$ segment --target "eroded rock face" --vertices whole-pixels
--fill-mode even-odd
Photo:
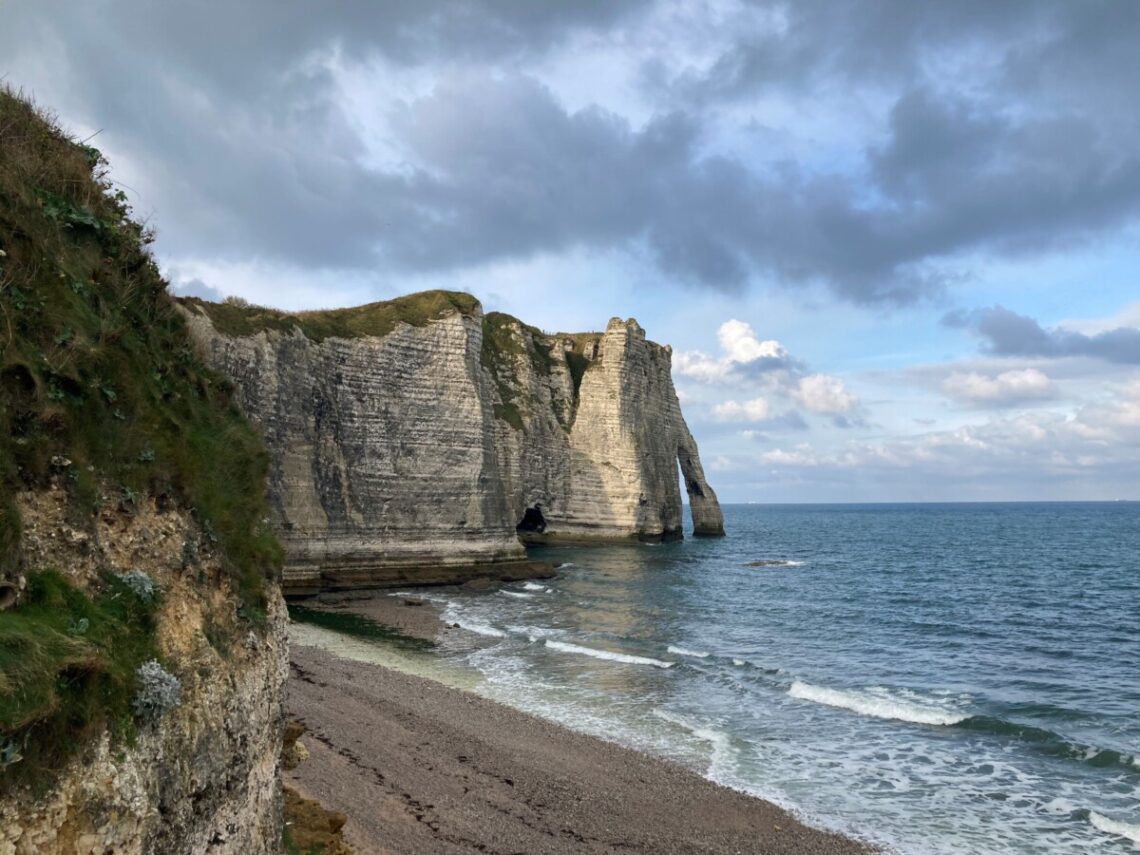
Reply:
[[[457,312],[420,328],[403,324],[384,337],[308,339],[298,330],[232,338],[218,334],[204,315],[191,316],[192,335],[203,345],[210,363],[235,381],[242,408],[262,429],[272,456],[269,491],[277,529],[287,554],[284,582],[294,592],[322,586],[329,587],[406,582],[433,565],[471,566],[526,559],[509,516],[493,443],[493,415],[480,366],[481,318]]]
[[[157,718],[140,723],[134,743],[111,739],[106,732],[63,770],[49,792],[14,791],[0,795],[0,855],[39,855],[45,853],[142,855],[212,853],[240,855],[275,855],[281,850],[280,752],[284,685],[287,670],[286,609],[276,585],[268,592],[266,625],[258,631],[245,628],[236,615],[239,599],[229,588],[219,556],[186,512],[177,508],[161,509],[148,499],[133,513],[121,513],[108,501],[89,529],[74,529],[66,491],[57,487],[16,497],[25,526],[21,546],[27,563],[56,567],[81,589],[97,584],[98,570],[114,572],[142,571],[152,578],[164,593],[155,631],[162,660],[178,677],[181,687],[180,703]],[[197,569],[184,568],[184,544],[196,543]],[[206,627],[218,641],[208,642]]]
[[[498,575],[526,557],[518,535],[528,540],[657,539],[681,536],[682,506],[677,473],[679,461],[692,505],[696,535],[723,535],[723,521],[714,493],[705,480],[695,445],[682,416],[670,373],[671,350],[648,341],[635,321],[612,320],[604,333],[548,336],[505,315],[457,311],[415,326],[403,322],[383,336],[311,339],[297,326],[242,335],[220,333],[201,304],[186,307],[192,334],[210,363],[235,381],[243,410],[263,429],[271,457],[270,502],[286,552],[286,593],[302,593],[330,587],[458,581],[482,574]]]
[[[671,378],[671,349],[648,341],[637,321],[614,318],[602,335],[545,336],[512,319],[502,321],[521,345],[517,354],[506,350],[499,360],[498,377],[514,375],[513,383],[492,383],[492,394],[501,396],[503,386],[519,389],[514,398],[526,402],[521,413],[522,430],[502,421],[497,425],[499,460],[522,538],[531,541],[642,539],[670,539],[682,535],[682,505],[677,474],[678,461],[684,474],[697,535],[723,535],[723,519],[715,494],[704,478],[696,445],[685,423]],[[549,353],[549,360],[531,358],[537,349]]]

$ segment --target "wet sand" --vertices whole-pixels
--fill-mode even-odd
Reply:
[[[865,853],[873,850],[848,838],[809,828],[778,807],[716,785],[679,766],[600,740],[435,682],[366,663],[343,659],[313,647],[293,646],[287,714],[304,722],[309,759],[285,776],[303,794],[349,816],[344,837],[363,853],[606,853]],[[431,609],[389,601],[369,609],[361,599],[361,613],[383,620],[378,611],[390,612],[403,619],[412,611],[436,621]]]

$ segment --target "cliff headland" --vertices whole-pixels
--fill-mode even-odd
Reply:
[[[525,560],[524,543],[675,539],[682,535],[682,509],[678,464],[688,493],[695,535],[723,535],[723,516],[701,467],[698,450],[682,416],[670,374],[671,348],[650,342],[635,320],[611,319],[604,332],[546,334],[506,314],[486,313],[468,293],[432,291],[356,308],[291,315],[238,302],[182,301],[189,327],[206,361],[234,381],[242,409],[262,430],[270,455],[269,498],[275,526],[286,550],[284,581],[286,594],[305,594],[324,589],[460,582],[480,575],[512,579],[543,572]]]

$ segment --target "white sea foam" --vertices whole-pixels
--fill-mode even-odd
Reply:
[[[546,647],[563,652],[580,654],[590,656],[595,658],[631,664],[648,665],[661,668],[670,668],[675,663],[650,658],[614,652],[581,646],[574,644],[547,639],[544,643]]]
[[[523,625],[510,625],[506,627],[510,634],[525,636],[532,642],[537,642],[549,637],[561,635],[565,631],[547,627],[538,627]]]
[[[796,680],[787,692],[792,697],[847,710],[866,716],[922,724],[946,726],[958,723],[970,717],[963,713],[914,698],[902,699],[883,689],[877,688],[863,691],[840,690],[816,686]]]
[[[461,628],[474,633],[488,637],[501,638],[506,638],[506,633],[496,628],[489,625],[477,622],[462,620],[452,621],[458,624]]]
[[[533,595],[528,593],[516,592],[504,590],[500,590],[499,593],[506,596],[522,599],[532,599]]]
[[[1125,838],[1136,844],[1140,844],[1140,824],[1131,824],[1109,818],[1094,811],[1089,811],[1089,821],[1094,827],[1103,832]]]
[[[681,656],[700,658],[707,658],[710,654],[707,652],[694,650],[674,645],[670,645],[666,648],[668,652]]]
[[[733,665],[738,667],[742,667],[747,664],[745,660],[736,658],[733,658],[732,661]]]
[[[711,746],[711,754],[706,775],[709,779],[719,783],[726,783],[724,777],[731,767],[731,743],[727,733],[702,724],[698,724],[664,710],[658,708],[653,710],[654,716],[682,728]]]
[[[528,591],[548,592],[549,589],[542,585],[531,581],[524,582],[523,588]]]
[[[565,562],[558,564],[554,569],[559,570],[563,569],[578,566],[572,562]]]

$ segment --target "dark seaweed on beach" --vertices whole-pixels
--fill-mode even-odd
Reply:
[[[291,620],[298,623],[306,623],[346,635],[373,641],[383,642],[399,649],[425,651],[435,647],[435,643],[431,640],[416,638],[364,616],[349,612],[329,611],[311,608],[295,604],[289,604],[288,609]]]

